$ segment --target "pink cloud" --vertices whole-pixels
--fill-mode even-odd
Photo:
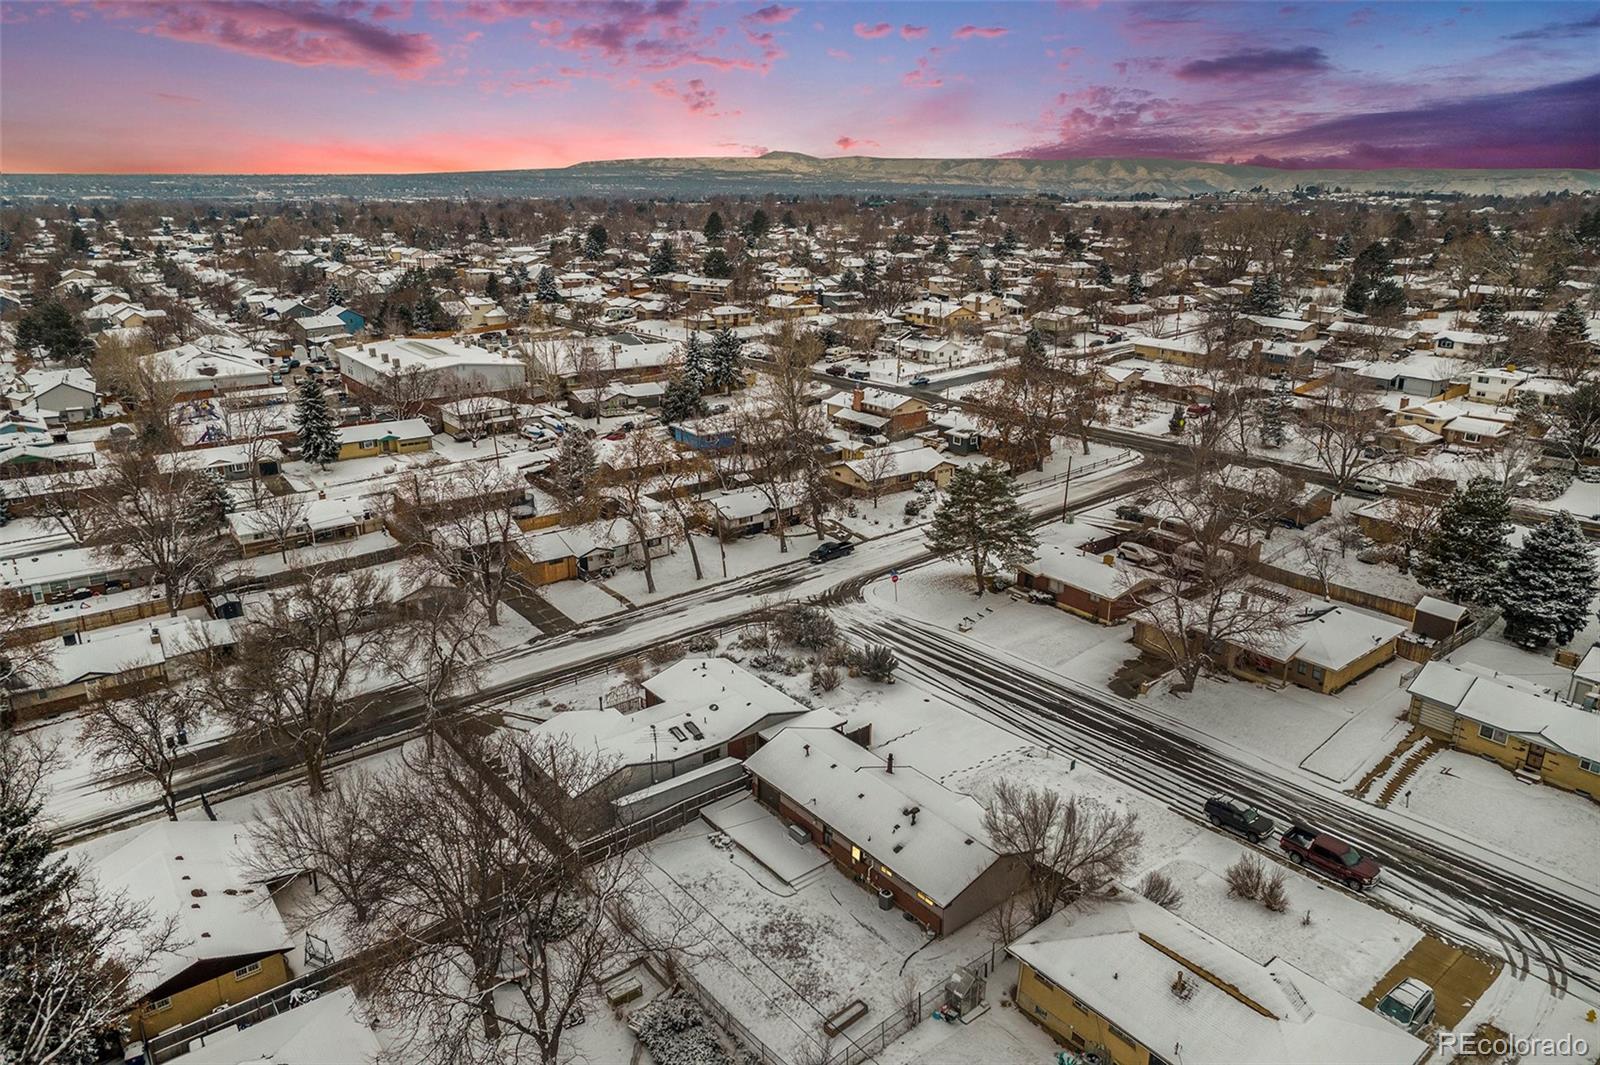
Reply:
[[[848,136],[840,136],[834,143],[839,150],[846,152],[869,146],[874,148],[879,147],[879,143],[874,140],[853,138]]]
[[[893,25],[886,22],[879,23],[874,25],[858,22],[853,26],[853,31],[856,36],[865,39],[875,39],[885,37],[894,31]]]
[[[776,24],[788,22],[798,11],[798,7],[786,7],[775,3],[752,12],[749,18],[754,21],[766,24]]]
[[[834,48],[828,48],[825,53],[831,58],[841,61],[849,61],[852,57],[850,53],[846,51]]]
[[[323,66],[349,67],[413,78],[442,61],[440,53],[429,34],[393,31],[359,16],[365,13],[388,18],[393,9],[383,4],[384,16],[356,1],[329,10],[302,4],[264,0],[232,0],[226,4],[209,0],[175,0],[171,2],[137,3],[126,0],[100,0],[95,8],[111,18],[143,21],[142,32],[186,42],[204,44],[255,57],[304,67]]]
[[[931,65],[931,60],[927,55],[917,59],[915,68],[902,77],[902,84],[910,88],[925,89],[933,89],[942,87],[944,83],[943,79]]]
[[[1008,28],[999,26],[979,26],[968,24],[960,27],[953,32],[952,36],[956,39],[965,39],[978,38],[989,39],[998,38],[1006,35],[1010,32]]]
[[[711,117],[718,117],[716,92],[700,78],[690,79],[681,89],[670,79],[661,79],[651,85],[651,90],[658,95],[683,102],[691,113],[702,114]]]
[[[915,26],[907,24],[901,27],[900,32],[901,37],[908,40],[923,38],[928,34],[928,27],[924,26]]]

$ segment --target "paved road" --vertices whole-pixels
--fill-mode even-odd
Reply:
[[[848,632],[894,647],[908,678],[1042,746],[1093,762],[1109,775],[1192,817],[1216,790],[1234,792],[1283,820],[1303,820],[1349,838],[1378,856],[1386,872],[1370,899],[1431,927],[1446,939],[1475,941],[1507,958],[1514,971],[1565,992],[1569,979],[1600,991],[1600,892],[1530,867],[1527,862],[1409,819],[1403,811],[1370,806],[1287,767],[1264,761],[1194,730],[1146,704],[1132,703],[932,625],[899,617],[865,604],[845,608]]]

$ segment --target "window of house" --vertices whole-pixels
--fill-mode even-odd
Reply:
[[[1321,667],[1314,667],[1312,670],[1312,677],[1314,681],[1320,683],[1324,680],[1325,672]]]
[[[1056,984],[1043,974],[1036,970],[1033,970],[1033,975],[1036,981],[1043,986],[1050,989],[1055,990],[1059,989]]]
[[[1579,768],[1583,771],[1593,774],[1600,775],[1600,761],[1593,760],[1581,757],[1578,761]]]
[[[1074,998],[1072,1001],[1074,1008],[1086,1016],[1096,1016],[1095,1012],[1085,1004]]]
[[[1482,738],[1498,745],[1504,745],[1507,741],[1507,734],[1503,731],[1492,727],[1488,725],[1480,725],[1478,729],[1478,735]]]
[[[255,961],[235,970],[233,975],[236,980],[244,980],[257,973],[261,970],[261,965],[259,961]]]
[[[157,1000],[152,1003],[150,1007],[151,1012],[157,1013],[166,1011],[172,1007],[172,1001],[170,997],[166,997]]]
[[[1303,661],[1296,663],[1296,670],[1298,674],[1303,675],[1305,674],[1307,669],[1306,665]]]
[[[1107,1030],[1112,1036],[1131,1047],[1137,1045],[1132,1037],[1114,1025],[1107,1024]]]

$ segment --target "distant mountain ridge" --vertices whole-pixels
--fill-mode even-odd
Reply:
[[[781,150],[754,157],[650,158],[588,162],[553,169],[388,175],[0,175],[0,193],[12,198],[177,198],[260,199],[356,197],[395,198],[585,195],[646,196],[783,193],[811,194],[1048,193],[1078,198],[1178,197],[1264,188],[1274,192],[1310,185],[1364,192],[1390,191],[1519,196],[1564,191],[1600,191],[1600,169],[1490,169],[1294,170],[1182,160],[1130,158],[1046,159],[1009,158],[927,159],[856,156],[825,159]]]

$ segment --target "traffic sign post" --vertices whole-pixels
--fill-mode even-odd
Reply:
[[[894,601],[898,602],[898,587],[899,575],[897,569],[891,569],[889,576],[894,589]]]

